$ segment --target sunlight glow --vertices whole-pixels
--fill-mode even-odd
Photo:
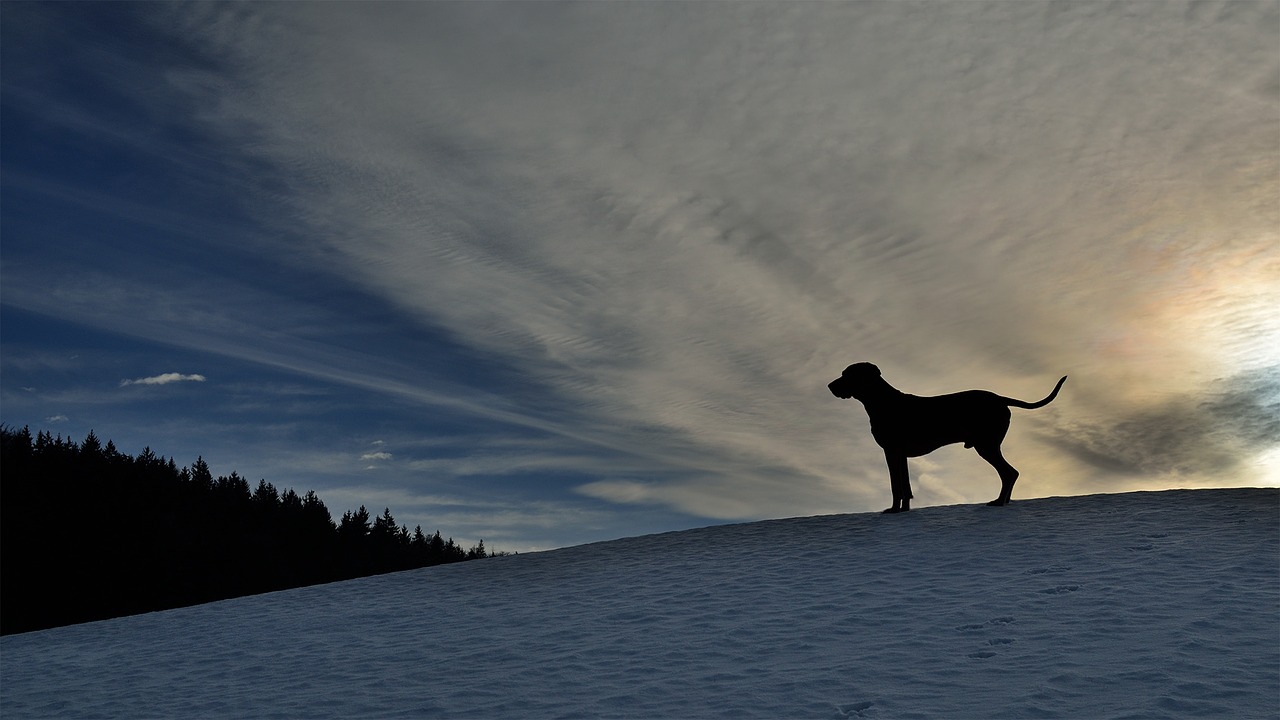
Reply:
[[[1280,297],[1280,250],[1279,236],[1270,243],[1261,243],[1233,253],[1214,257],[1212,266],[1195,266],[1186,270],[1182,282],[1175,284],[1177,291],[1151,300],[1167,337],[1174,340],[1177,352],[1202,364],[1198,369],[1215,377],[1223,373],[1234,374],[1280,364]]]
[[[1280,278],[1280,252],[1263,249],[1280,247],[1280,236],[1271,243],[1260,246],[1252,253],[1239,253],[1222,261],[1206,280],[1205,303],[1199,314],[1197,325],[1204,328],[1204,342],[1236,371],[1245,371],[1280,364]]]

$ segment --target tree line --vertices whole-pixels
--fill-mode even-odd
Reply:
[[[397,524],[389,509],[372,518],[365,507],[346,512],[337,523],[315,492],[281,491],[264,479],[254,487],[236,472],[214,478],[202,457],[180,469],[172,458],[159,457],[148,447],[135,457],[118,451],[110,440],[104,446],[92,431],[82,442],[0,425],[0,635],[178,607],[284,589],[492,556],[482,542],[466,550],[452,540]]]

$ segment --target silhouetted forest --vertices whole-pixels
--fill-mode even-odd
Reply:
[[[491,556],[482,542],[468,550],[441,536],[397,525],[389,509],[372,518],[365,508],[346,512],[337,524],[314,490],[301,495],[260,480],[255,487],[236,473],[215,478],[202,458],[183,468],[145,448],[136,458],[119,452],[110,440],[104,446],[92,432],[81,442],[0,426],[0,635],[184,606],[265,592]]]

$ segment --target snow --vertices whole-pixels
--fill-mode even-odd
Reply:
[[[425,569],[0,638],[0,714],[5,717],[268,717],[561,718],[583,717],[942,718],[1021,718],[1276,717],[1280,712],[1280,491],[1273,488],[1136,493],[1017,501],[1008,507],[960,506],[925,508],[902,515],[836,515],[710,527]]]

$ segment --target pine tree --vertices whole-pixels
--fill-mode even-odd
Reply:
[[[80,452],[83,456],[93,458],[99,457],[103,455],[102,445],[92,429],[88,434],[80,446]]]
[[[279,501],[279,494],[275,487],[264,479],[261,479],[259,484],[252,496],[252,501],[263,510],[273,511],[277,508]]]
[[[354,512],[348,511],[344,513],[338,529],[340,534],[347,537],[356,538],[364,538],[370,533],[370,516],[365,506],[361,505],[358,511]]]
[[[190,482],[198,488],[206,490],[213,488],[214,480],[208,465],[200,455],[191,467],[190,478]]]

